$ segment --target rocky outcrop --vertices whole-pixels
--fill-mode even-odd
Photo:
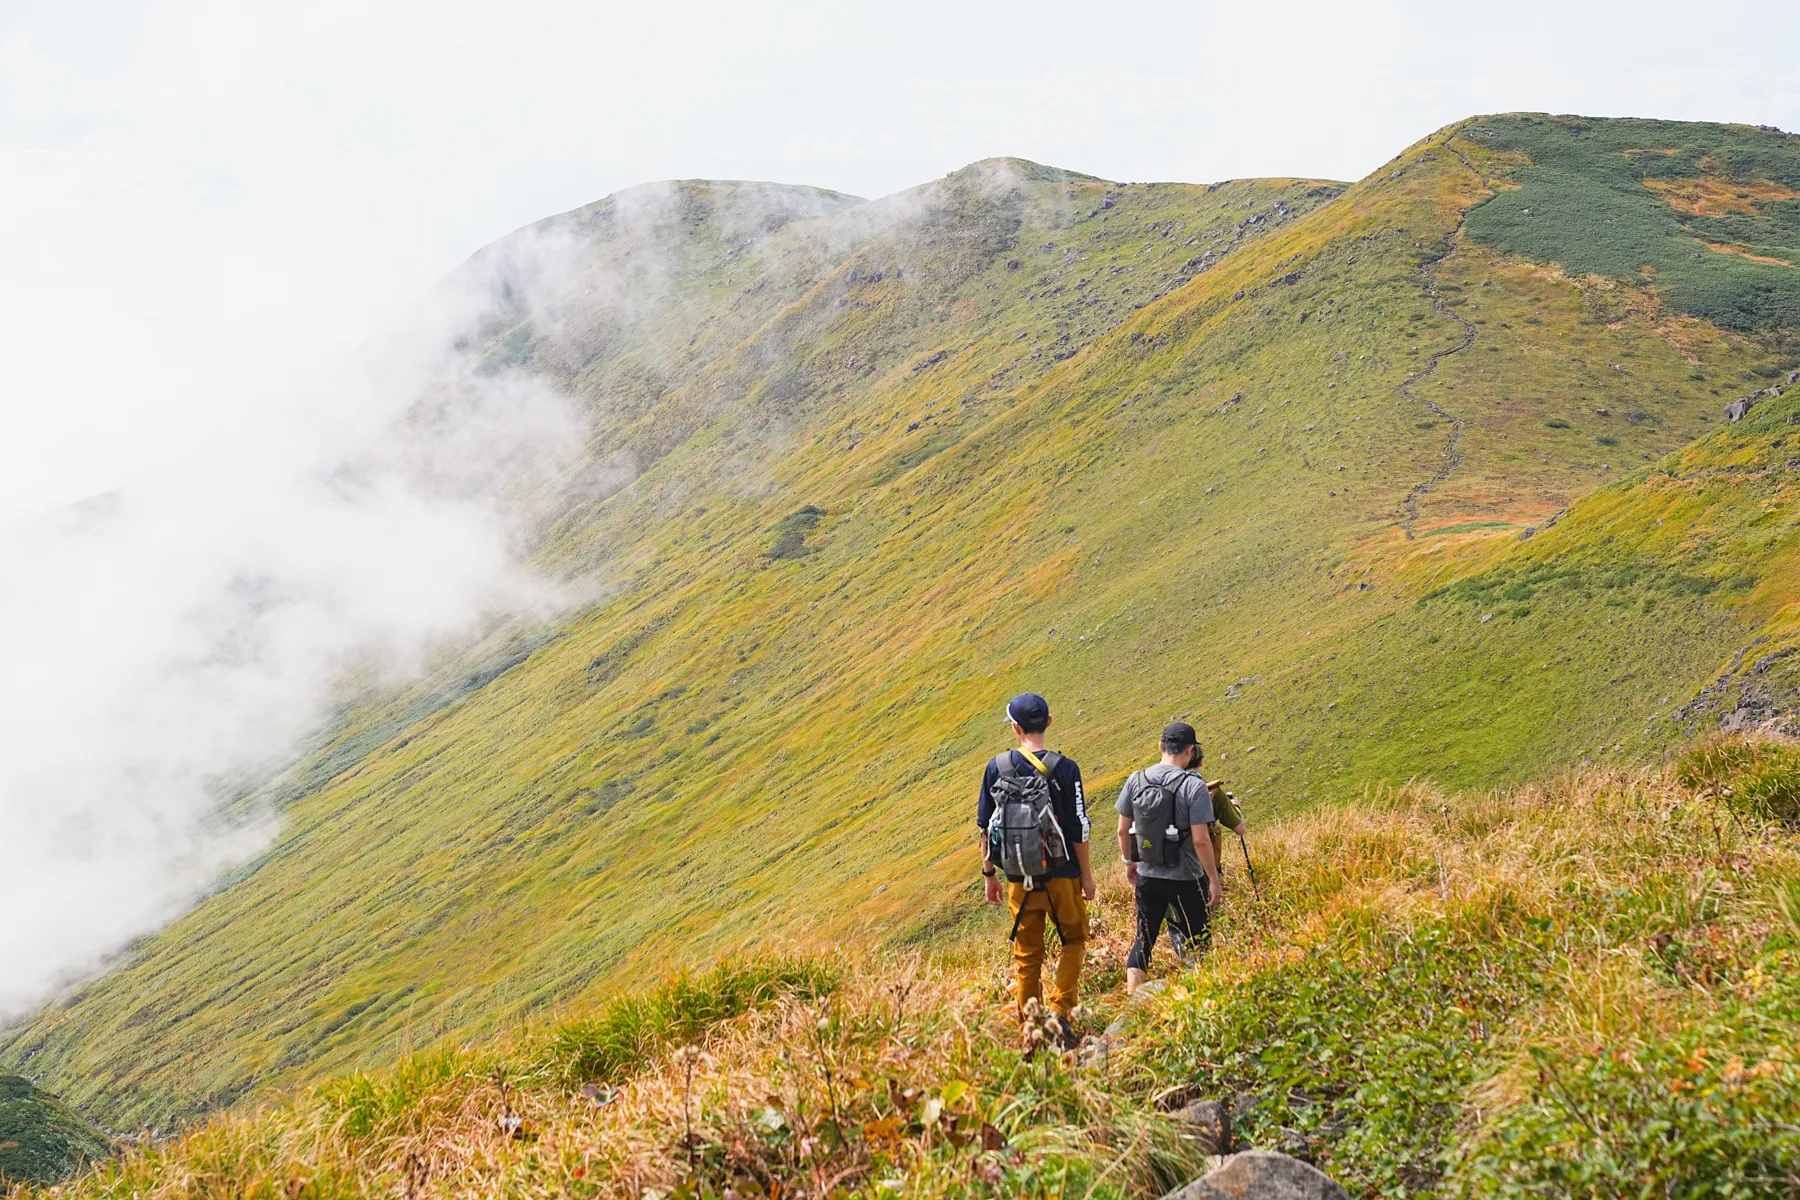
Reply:
[[[1216,1155],[1230,1154],[1233,1143],[1231,1112],[1222,1102],[1215,1100],[1200,1100],[1189,1104],[1182,1110],[1181,1117],[1191,1128],[1191,1132],[1205,1154]]]
[[[1347,1190],[1318,1169],[1287,1155],[1272,1151],[1252,1150],[1229,1157],[1222,1165],[1165,1196],[1163,1200],[1349,1200]]]

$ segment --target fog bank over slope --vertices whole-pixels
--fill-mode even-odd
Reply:
[[[642,402],[735,345],[858,240],[911,219],[917,205],[905,195],[874,205],[820,189],[754,183],[708,184],[652,183],[520,230],[477,253],[420,301],[415,311],[346,360],[294,361],[278,385],[235,377],[250,349],[239,347],[184,379],[146,378],[145,393],[171,402],[184,385],[212,390],[204,402],[229,416],[208,436],[115,489],[0,529],[0,557],[9,566],[0,609],[10,686],[0,700],[7,752],[0,764],[0,905],[25,917],[0,930],[0,1016],[17,1013],[173,916],[275,837],[282,805],[355,760],[339,738],[347,706],[386,696],[414,721],[510,663],[538,625],[607,590],[603,559],[533,565],[571,507],[600,502],[634,479],[641,449],[620,436]],[[334,751],[292,776],[297,756],[328,744]],[[797,227],[773,254],[763,243],[793,224]],[[730,286],[732,272],[758,278],[755,289]],[[266,331],[271,353],[287,353],[279,330]],[[578,359],[557,358],[556,346],[580,346]]]
[[[583,448],[580,414],[550,386],[512,373],[482,373],[452,345],[491,314],[498,275],[467,274],[436,296],[427,317],[391,333],[351,363],[301,364],[280,392],[245,389],[213,436],[112,491],[0,530],[0,640],[9,682],[0,699],[6,753],[0,757],[0,907],[13,916],[0,927],[0,1014],[16,1010],[174,914],[227,865],[266,846],[276,816],[264,797],[232,806],[283,769],[326,718],[335,683],[356,664],[392,679],[417,671],[431,649],[514,615],[549,616],[560,604],[557,588],[520,563],[546,494],[557,494]],[[569,245],[537,237],[527,247],[536,258],[567,259]],[[229,390],[233,380],[200,376],[196,385]]]

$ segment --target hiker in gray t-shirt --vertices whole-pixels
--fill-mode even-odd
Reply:
[[[1166,918],[1170,918],[1172,939],[1177,916],[1191,944],[1204,944],[1209,910],[1223,895],[1214,851],[1207,827],[1215,818],[1211,793],[1205,781],[1190,770],[1200,753],[1194,728],[1182,721],[1166,725],[1160,741],[1161,761],[1129,776],[1117,802],[1119,844],[1135,889],[1138,933],[1127,963],[1127,987],[1134,990],[1145,982],[1151,953]]]

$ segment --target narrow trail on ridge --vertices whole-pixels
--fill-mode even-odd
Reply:
[[[1394,387],[1394,392],[1409,401],[1423,406],[1435,416],[1450,423],[1450,432],[1442,453],[1443,465],[1429,478],[1413,486],[1402,502],[1404,514],[1401,524],[1407,539],[1412,541],[1419,518],[1419,499],[1447,479],[1464,460],[1458,445],[1467,422],[1446,411],[1434,401],[1415,395],[1411,388],[1434,374],[1441,360],[1469,349],[1475,343],[1477,332],[1475,325],[1446,306],[1438,292],[1433,272],[1436,265],[1454,253],[1465,223],[1468,209],[1463,209],[1452,229],[1443,236],[1441,253],[1421,263],[1422,286],[1435,311],[1453,319],[1463,327],[1463,337],[1454,346],[1430,353],[1422,371]],[[1447,135],[1442,145],[1453,154],[1486,186],[1487,180],[1464,155],[1448,144],[1461,131],[1459,126]]]

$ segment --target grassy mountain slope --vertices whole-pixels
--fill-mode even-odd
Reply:
[[[1307,1154],[1359,1196],[1792,1196],[1800,1079],[1790,1031],[1799,1015],[1800,875],[1791,820],[1800,797],[1800,755],[1790,741],[1711,742],[1665,773],[1593,770],[1507,791],[1449,796],[1417,785],[1287,819],[1261,836],[1260,893],[1238,885],[1206,959],[1155,996],[1126,1004],[1120,988],[1131,904],[1122,878],[1110,878],[1094,921],[1092,1026],[1119,1020],[1124,1035],[1069,1059],[1046,1051],[1021,1064],[996,965],[860,952],[809,960],[745,960],[479,1046],[444,1046],[377,1071],[334,1078],[292,1100],[228,1113],[169,1143],[145,1146],[66,1189],[73,1197],[697,1195],[853,1195],[1118,1197],[1156,1195],[1204,1170],[1206,1148],[1179,1112],[1196,1098],[1228,1101],[1241,1143]]]
[[[57,1099],[17,1075],[0,1075],[0,1188],[10,1183],[52,1184],[72,1175],[110,1154],[109,1138]]]
[[[997,936],[973,901],[969,800],[1006,696],[1030,686],[1054,700],[1057,741],[1081,761],[1096,799],[1116,785],[1170,715],[1188,714],[1253,811],[1280,811],[1426,772],[1457,786],[1503,783],[1599,751],[1652,757],[1724,703],[1778,698],[1779,660],[1749,680],[1751,643],[1786,628],[1785,503],[1774,415],[1715,433],[1723,405],[1794,367],[1782,325],[1724,329],[1654,277],[1527,257],[1477,215],[1538,185],[1529,118],[1494,118],[1439,132],[1350,188],[1298,180],[1124,186],[1008,160],[985,163],[867,206],[817,194],[785,221],[731,214],[741,194],[719,185],[674,185],[649,206],[604,202],[571,223],[593,257],[581,273],[526,273],[481,350],[496,369],[539,371],[588,403],[596,422],[595,479],[628,462],[636,478],[579,491],[544,536],[546,566],[607,579],[612,594],[438,704],[349,709],[326,784],[292,803],[282,840],[229,887],[0,1040],[0,1062],[28,1067],[116,1120],[168,1125],[198,1105],[392,1055],[445,1033],[478,1034],[753,940]],[[1674,128],[1698,169],[1738,174],[1759,214],[1800,149],[1779,134],[1686,124]],[[1556,176],[1617,188],[1630,130],[1556,146]],[[1623,205],[1620,217],[1657,222],[1685,196],[1639,184],[1660,207]],[[619,273],[671,282],[634,308]],[[1748,167],[1701,163],[1747,145]]]

